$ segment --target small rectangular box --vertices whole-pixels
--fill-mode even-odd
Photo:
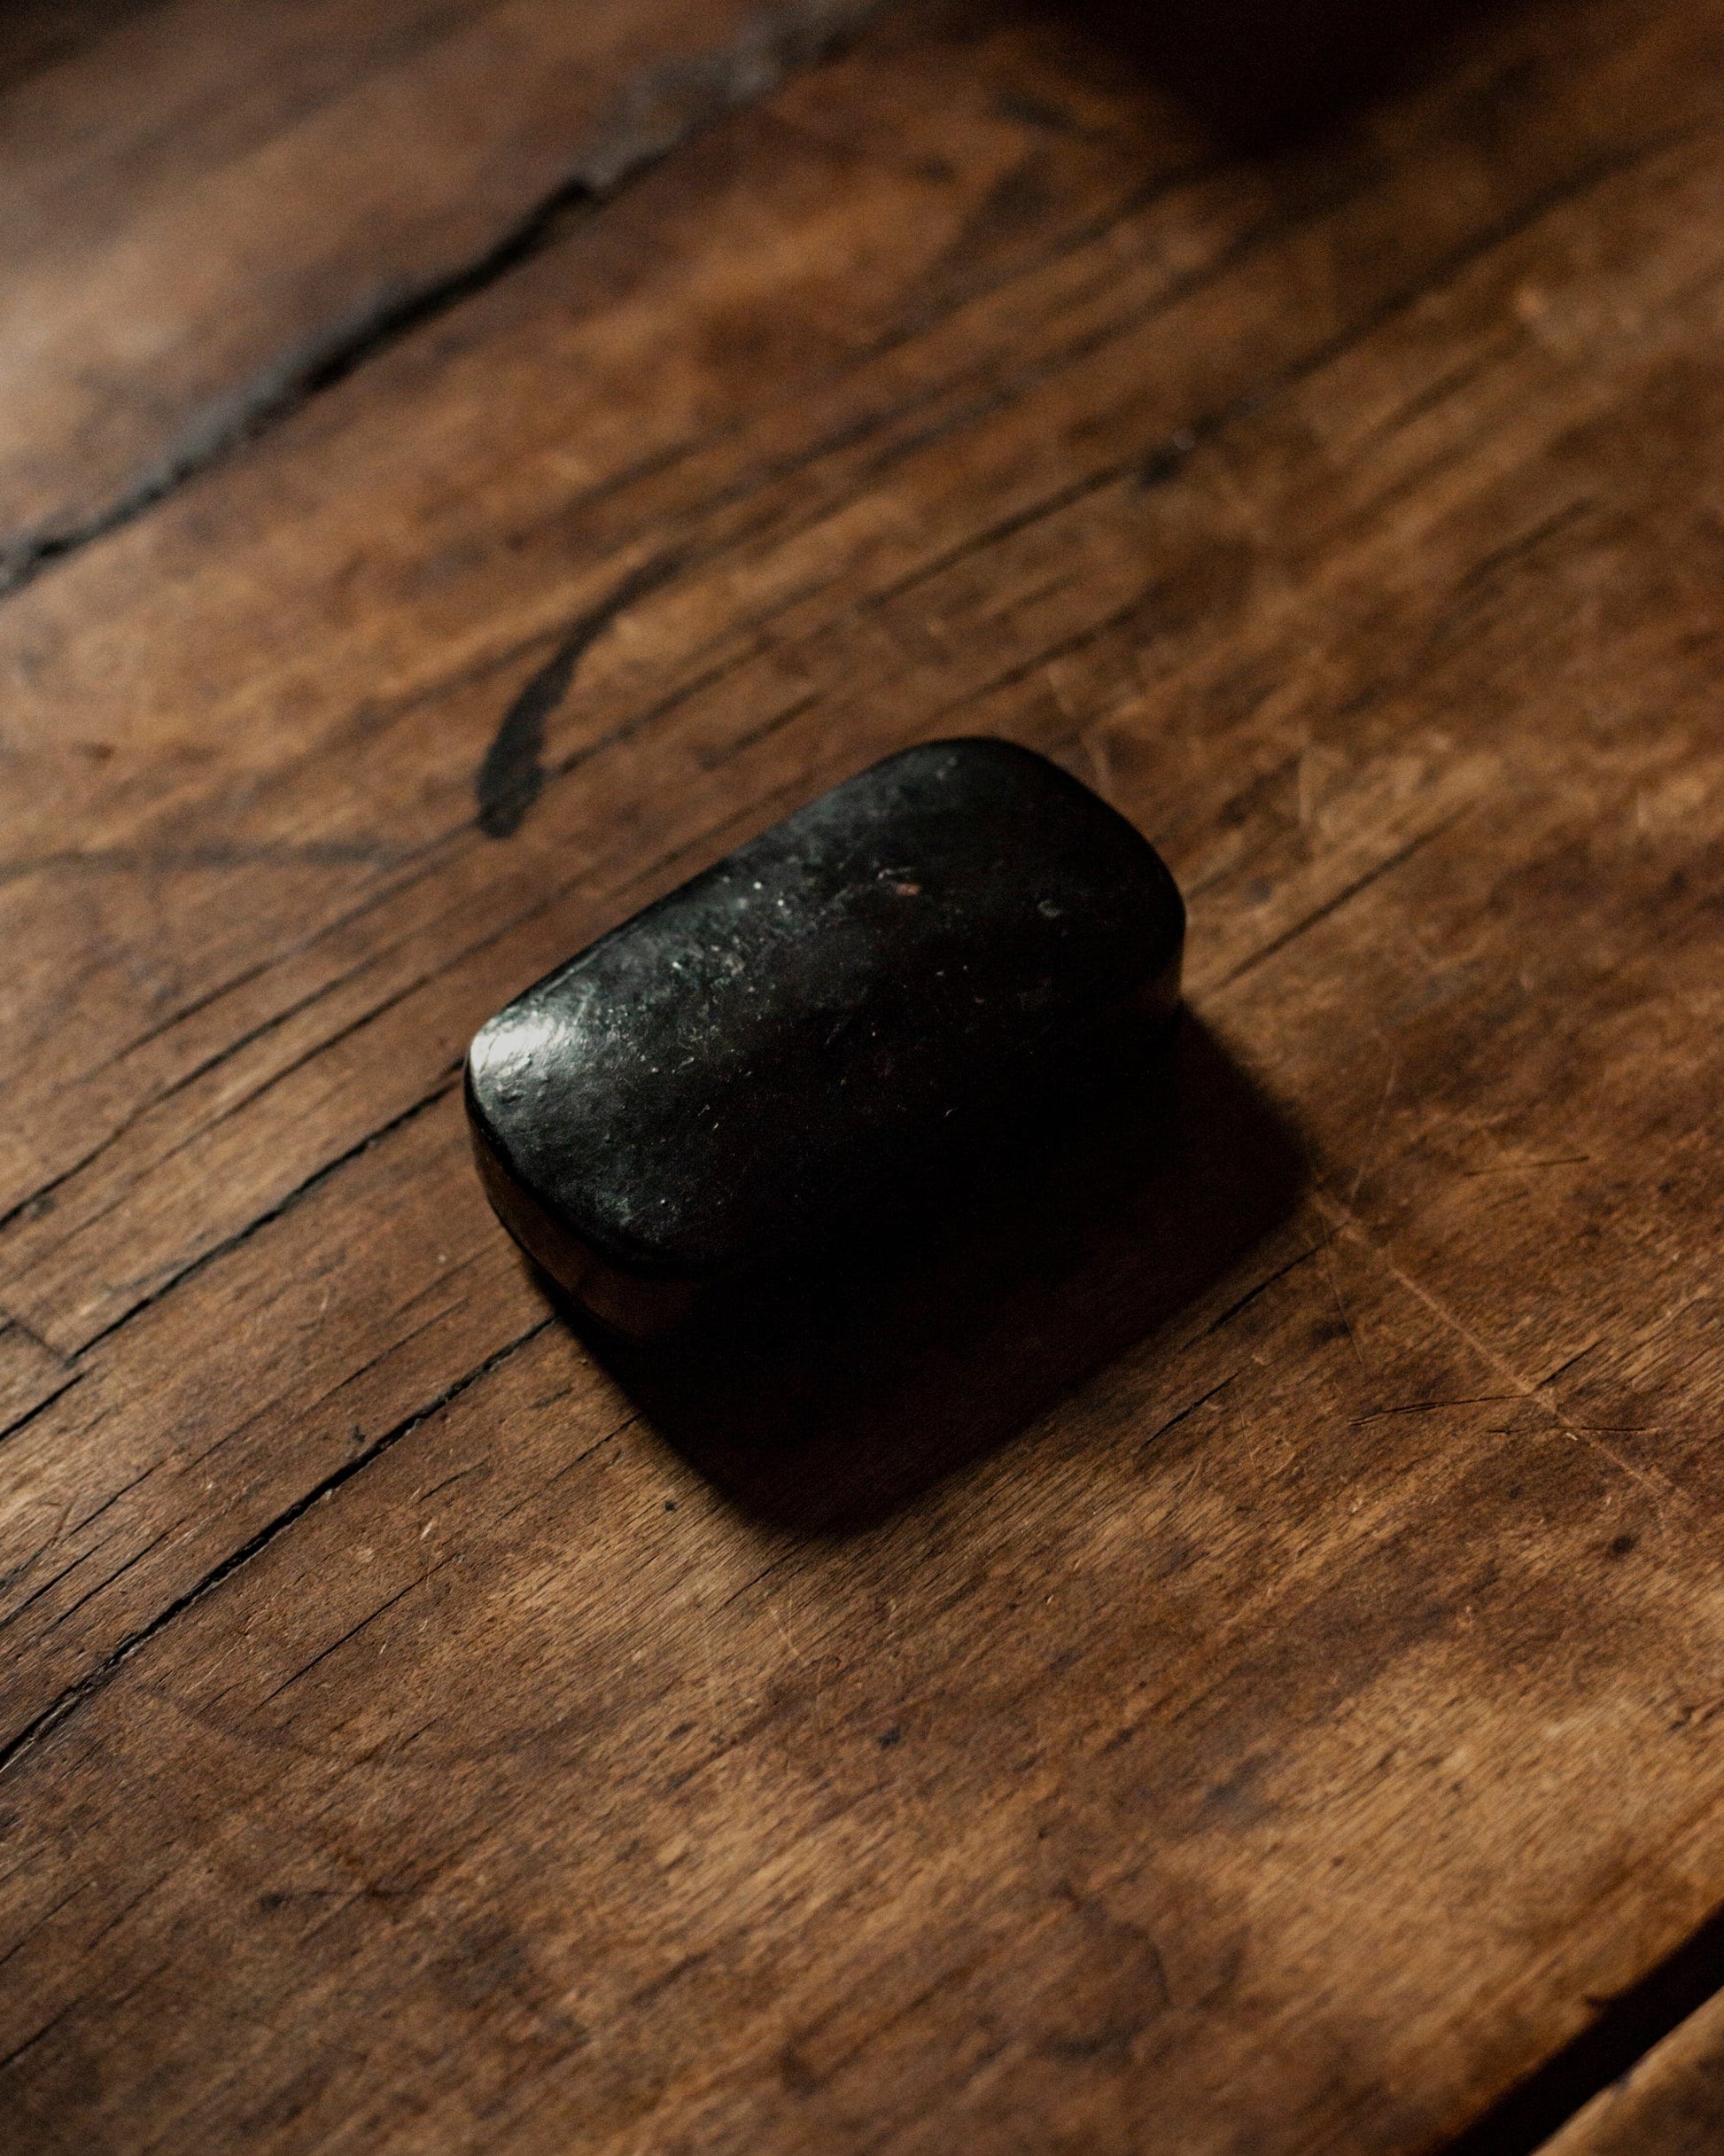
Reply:
[[[944,1162],[1014,1125],[1128,1019],[1169,1017],[1177,1004],[1185,914],[1176,885],[1155,851],[1123,818],[1053,763],[1003,741],[971,738],[911,748],[842,783],[618,927],[518,997],[480,1030],[469,1054],[466,1094],[478,1164],[491,1201],[512,1235],[563,1289],[603,1322],[638,1337],[676,1323],[707,1288],[766,1271],[903,1203]]]

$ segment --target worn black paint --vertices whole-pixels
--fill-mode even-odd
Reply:
[[[839,786],[627,922],[519,997],[480,1031],[469,1055],[467,1096],[481,1168],[497,1210],[528,1251],[589,1309],[628,1331],[648,1331],[681,1312],[701,1287],[749,1274],[896,1209],[950,1160],[1013,1129],[1057,1080],[1098,1058],[1128,1017],[1163,1020],[1177,1003],[1184,910],[1156,852],[1123,819],[1053,764],[1007,743],[970,739],[911,749]]]

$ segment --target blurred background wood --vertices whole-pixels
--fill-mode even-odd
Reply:
[[[788,66],[811,57],[865,12],[859,0],[117,0],[83,7],[27,4],[0,37],[0,126],[6,142],[6,214],[0,225],[0,575],[12,582],[144,508],[197,466],[531,245],[549,222],[592,202],[705,120],[765,90]]]
[[[0,2122],[20,2150],[1436,2150],[1532,2145],[1515,2086],[1569,2055],[1724,1905],[1719,1684],[1715,1081],[1724,782],[1717,708],[1724,540],[1724,5],[1639,0],[1456,11],[1350,82],[1263,103],[1237,13],[1199,51],[1030,0],[886,8],[192,6],[27,9],[0,41],[9,183],[0,834],[7,978],[0,1245]],[[486,1211],[465,1153],[455,1074],[472,1028],[551,962],[829,781],[906,741],[999,732],[1060,757],[1150,832],[1190,894],[1192,1019],[1160,1136],[970,1223],[901,1277],[844,1283],[795,1354],[741,1327],[724,1370],[631,1372],[561,1324]],[[530,812],[501,840],[476,821],[476,776],[523,695],[544,706]]]

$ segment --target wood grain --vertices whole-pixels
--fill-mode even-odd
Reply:
[[[751,97],[860,18],[859,0],[405,0],[116,4],[31,9],[0,38],[0,128],[6,140],[7,212],[0,240],[0,584],[15,582],[91,535],[124,521],[440,297],[531,247],[560,214],[575,212],[702,122]]]
[[[1717,728],[1724,8],[1596,0],[1503,12],[1417,86],[1271,158],[1231,150],[1083,22],[983,5],[909,12],[706,136],[5,605],[7,1069],[4,1494],[0,2117],[25,2149],[1436,2150],[1720,1905],[1716,1556],[1713,1054],[1724,759]],[[944,1254],[957,1306],[881,1286],[791,1357],[658,1376],[598,1358],[552,1318],[487,1215],[467,1162],[452,1073],[478,1020],[606,922],[871,754],[951,730],[1003,732],[1061,755],[1152,832],[1192,897],[1192,1006],[1164,1161]],[[474,779],[508,712],[540,697],[539,792],[503,841],[477,825]],[[1226,1231],[1191,1261],[1206,1198]]]

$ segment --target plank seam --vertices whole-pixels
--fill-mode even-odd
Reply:
[[[1724,1910],[1716,1910],[1675,1948],[1627,1989],[1607,1998],[1584,2001],[1592,2011],[1586,2026],[1509,2089],[1490,2108],[1444,2144],[1440,2156],[1533,2156],[1596,2096],[1625,2075],[1661,2042],[1724,1989]]]

